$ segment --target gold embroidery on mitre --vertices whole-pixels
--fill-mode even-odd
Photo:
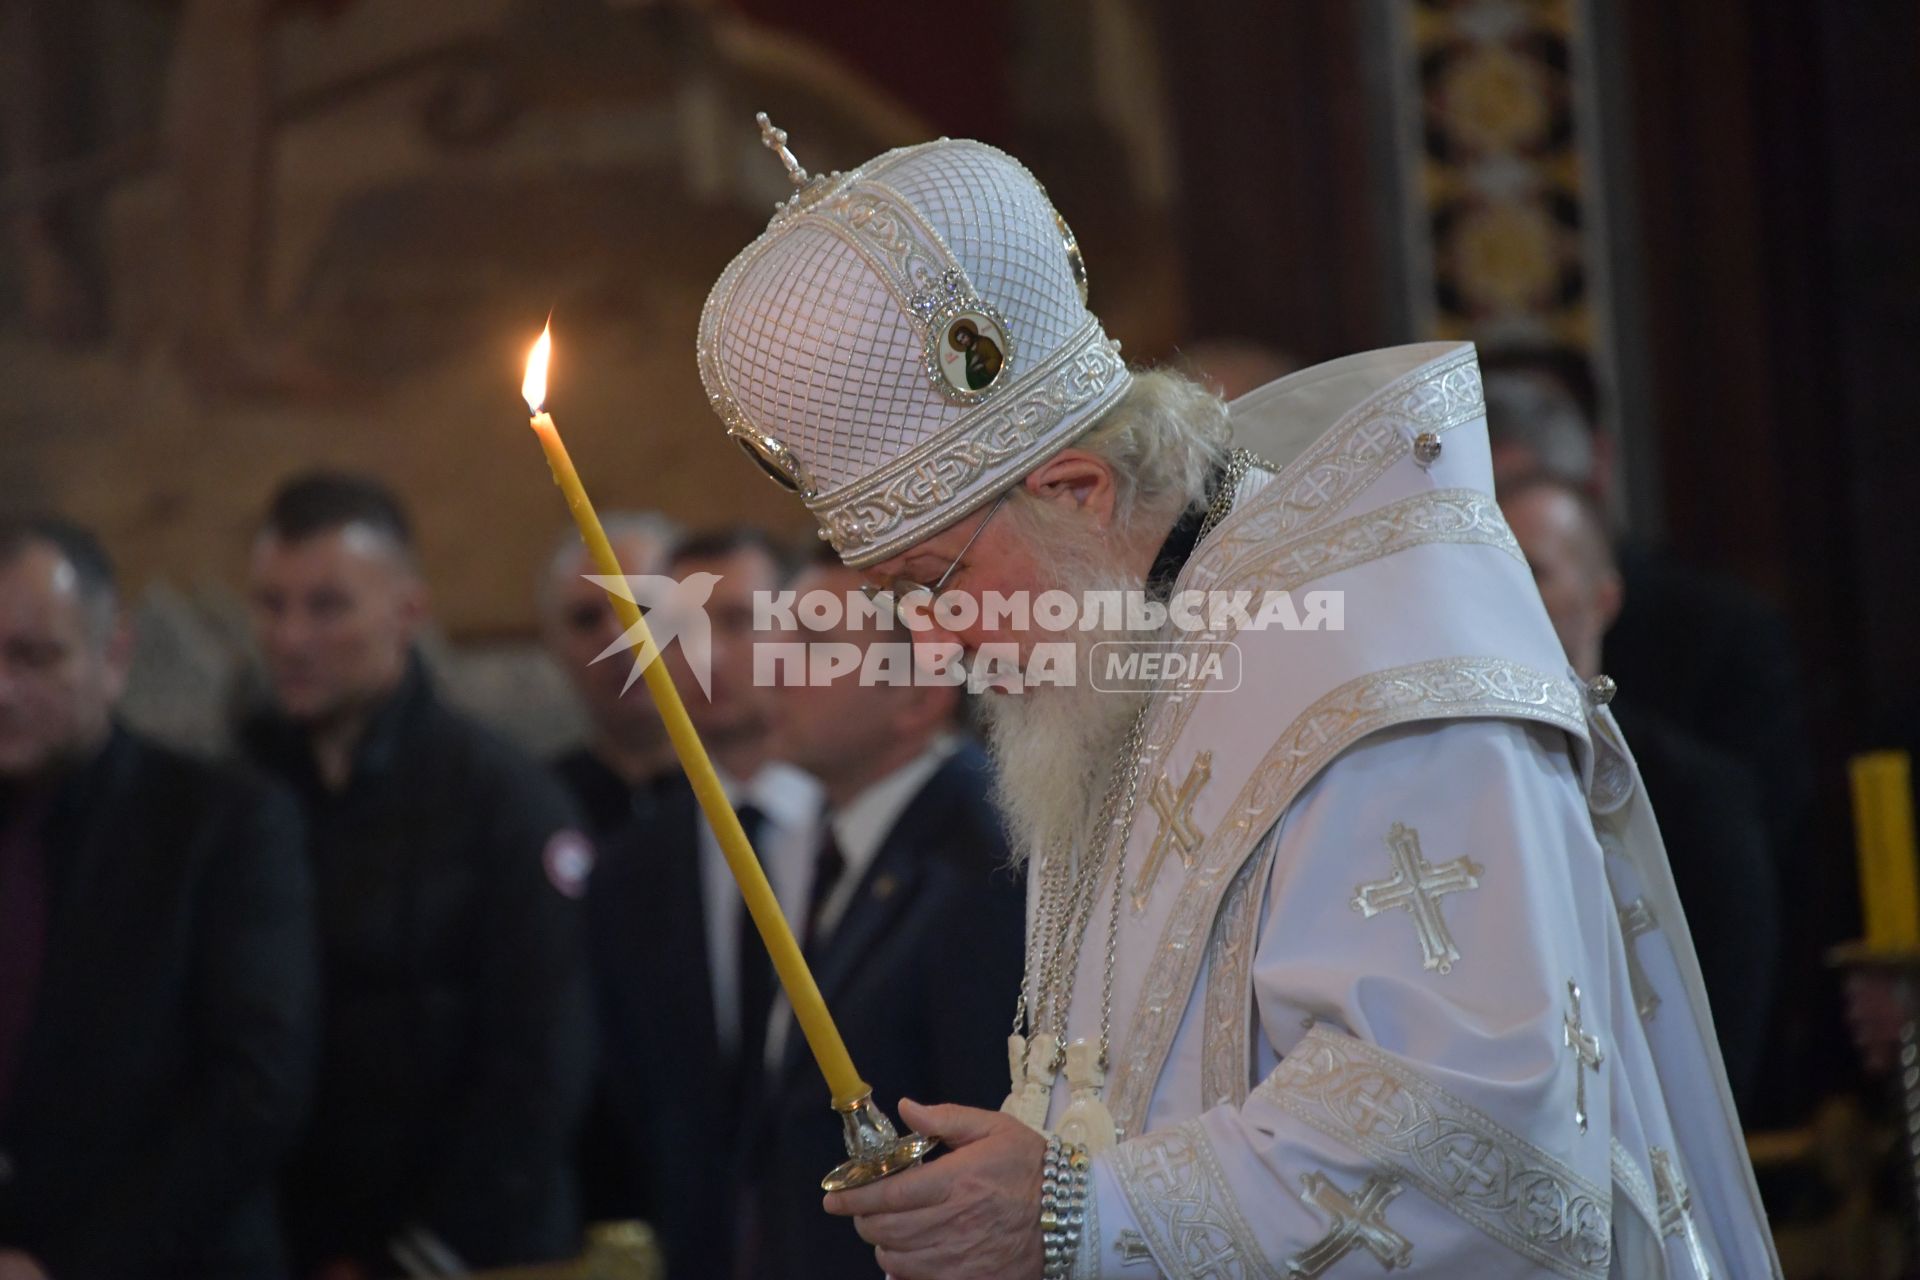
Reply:
[[[1464,856],[1434,867],[1423,855],[1418,830],[1395,822],[1385,841],[1395,870],[1390,879],[1358,885],[1349,905],[1368,919],[1386,911],[1405,910],[1412,919],[1422,949],[1423,969],[1447,974],[1461,955],[1441,913],[1440,898],[1448,894],[1478,889],[1483,868]]]

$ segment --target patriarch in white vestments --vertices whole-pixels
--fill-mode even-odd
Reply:
[[[1226,403],[1172,372],[1131,370],[1090,310],[1078,243],[1034,176],[998,149],[953,139],[892,151],[847,172],[812,177],[763,123],[797,190],[713,288],[699,331],[700,372],[728,432],[769,475],[802,498],[831,544],[932,641],[982,656],[1002,645],[1055,676],[988,696],[1002,805],[1030,868],[1029,940],[1024,988],[1010,993],[1009,1096],[1001,1112],[903,1103],[905,1119],[953,1148],[924,1167],[832,1197],[894,1277],[1274,1277],[1323,1275],[1762,1277],[1778,1271],[1657,825],[1608,704],[1612,685],[1573,674],[1493,497],[1479,371],[1470,345],[1434,343],[1364,353],[1305,370]],[[1049,593],[1081,601],[1069,630],[949,602]],[[998,353],[954,375],[954,334]]]

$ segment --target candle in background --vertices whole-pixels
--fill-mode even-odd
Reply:
[[[711,763],[635,603],[611,592],[608,598],[622,626],[640,637],[634,646],[636,659],[644,663],[643,678],[665,724],[681,765],[689,779],[763,941],[801,1029],[828,1084],[834,1107],[846,1111],[867,1098],[871,1091],[856,1070],[762,868]],[[530,352],[523,392],[532,415],[531,423],[600,576],[619,578],[624,575],[551,417],[544,410],[551,337],[549,324]]]
[[[1866,944],[1869,950],[1887,952],[1920,952],[1920,900],[1911,784],[1911,760],[1905,751],[1881,751],[1853,757],[1849,764],[1862,906],[1866,924]]]

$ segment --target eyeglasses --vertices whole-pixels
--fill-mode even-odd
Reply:
[[[970,536],[948,567],[931,586],[903,577],[895,577],[883,586],[865,585],[861,589],[868,599],[891,613],[896,620],[904,621],[903,615],[911,600],[921,599],[925,607],[930,607],[959,569],[969,550],[1013,492],[1010,488],[1002,493]]]

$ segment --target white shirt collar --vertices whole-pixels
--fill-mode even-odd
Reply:
[[[736,808],[749,804],[756,806],[775,827],[788,830],[803,829],[813,822],[823,803],[821,786],[812,776],[790,764],[774,761],[763,766],[749,782],[743,783],[723,770],[717,770],[730,803]]]

